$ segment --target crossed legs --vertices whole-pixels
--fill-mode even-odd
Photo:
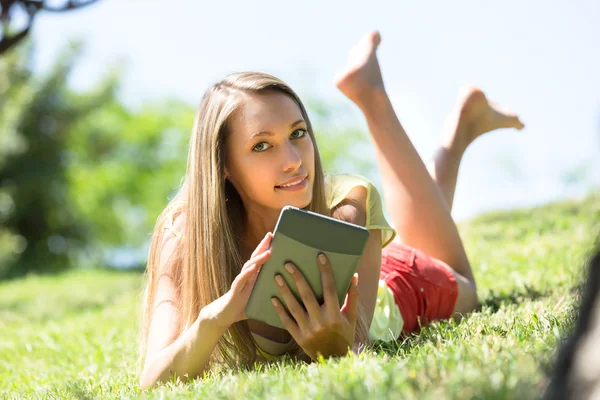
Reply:
[[[421,159],[404,130],[397,117],[385,90],[376,52],[381,39],[377,32],[370,32],[351,51],[347,66],[336,77],[336,86],[363,111],[375,146],[377,162],[382,178],[384,199],[400,241],[405,244],[419,249],[442,262],[452,270],[458,285],[458,295],[454,309],[455,313],[462,314],[473,310],[477,304],[476,283],[457,228],[450,214],[461,158],[468,145],[480,135],[491,130],[506,127],[522,129],[523,125],[515,115],[504,112],[487,100],[484,94],[476,88],[465,88],[459,96],[456,108],[449,119],[443,141],[431,162],[426,166]]]

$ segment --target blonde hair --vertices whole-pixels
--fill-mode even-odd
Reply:
[[[241,199],[231,184],[224,179],[225,155],[225,142],[229,134],[227,120],[240,104],[244,94],[261,93],[275,91],[288,95],[298,106],[307,125],[307,129],[315,149],[315,172],[312,201],[305,209],[325,215],[332,215],[326,201],[324,174],[313,130],[305,108],[296,93],[282,81],[268,74],[253,72],[231,74],[207,90],[203,97],[195,119],[191,137],[185,178],[179,193],[162,212],[157,221],[152,238],[146,272],[147,280],[144,297],[140,338],[140,361],[145,357],[148,334],[159,277],[159,264],[166,226],[180,216],[185,216],[185,224],[164,273],[172,279],[177,289],[177,298],[175,302],[180,318],[180,324],[177,328],[178,335],[194,323],[201,309],[226,293],[245,262],[240,253],[244,213],[244,209]],[[261,358],[257,353],[257,348],[246,321],[241,321],[232,325],[218,342],[209,362],[223,364],[233,368],[250,365]],[[368,342],[368,328],[361,308],[357,325],[357,338],[363,343]]]

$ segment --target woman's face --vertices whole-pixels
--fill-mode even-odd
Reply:
[[[284,205],[291,205],[301,208],[306,207],[311,202],[314,177],[314,147],[300,109],[290,97],[280,92],[272,91],[267,93],[246,95],[242,104],[231,116],[228,122],[229,134],[226,143],[226,177],[233,185],[240,195],[247,210],[273,209],[279,212]]]

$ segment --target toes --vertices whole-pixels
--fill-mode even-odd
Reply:
[[[361,41],[361,42],[374,50],[376,50],[379,45],[381,41],[381,36],[378,31],[371,31],[364,35]]]
[[[373,31],[371,32],[370,33],[370,38],[375,48],[377,48],[381,42],[381,36],[379,32],[377,31]]]
[[[518,130],[522,130],[525,126],[520,120],[518,117],[515,117],[516,120],[515,125],[514,127]]]
[[[520,130],[524,128],[524,125],[519,118],[517,114],[497,105],[494,103],[490,102],[490,106],[494,113],[497,120],[501,121],[502,125],[508,128],[514,128]]]
[[[517,115],[513,113],[502,113],[496,112],[496,118],[500,127],[509,128],[513,128],[518,130],[522,130],[524,128],[524,124],[522,123]]]

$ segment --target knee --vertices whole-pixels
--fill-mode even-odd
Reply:
[[[471,312],[476,310],[478,306],[477,289],[476,284],[474,280],[470,280],[462,276],[458,276],[457,279],[458,293],[454,308],[454,314],[467,314]]]

